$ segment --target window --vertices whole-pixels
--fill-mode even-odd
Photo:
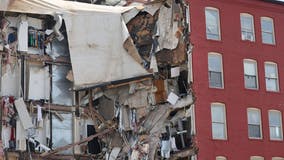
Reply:
[[[223,81],[222,64],[222,58],[221,54],[215,53],[209,53],[208,56],[208,68],[209,74],[208,72],[209,80],[209,86],[213,88],[223,88]]]
[[[256,61],[247,59],[245,59],[244,62],[244,74],[245,88],[252,89],[257,89],[258,87],[257,70],[257,66]]]
[[[249,108],[247,109],[248,123],[248,130],[249,138],[262,138],[261,127],[261,121],[260,110],[255,108]]]
[[[262,38],[262,42],[266,44],[275,44],[274,28],[273,19],[266,17],[261,17],[261,24]]]
[[[205,10],[206,26],[206,33],[207,39],[216,40],[220,40],[220,27],[219,14],[219,10],[215,8],[210,7],[206,7]]]
[[[211,109],[212,127],[212,135],[213,139],[225,139],[227,138],[226,133],[226,123],[225,108],[224,104],[218,103],[211,103]]]
[[[281,112],[279,111],[273,110],[269,110],[269,122],[270,138],[272,140],[282,140],[282,119]]]
[[[279,91],[278,82],[278,73],[277,64],[272,62],[265,62],[265,74],[266,86],[266,90],[269,91]]]
[[[243,13],[242,12],[240,16],[241,24],[241,36],[242,40],[256,41],[255,40],[254,29],[253,16],[249,14]]]
[[[216,160],[227,160],[226,157],[222,156],[218,156],[217,155]]]
[[[252,156],[251,155],[250,160],[264,160],[264,158],[260,156]]]

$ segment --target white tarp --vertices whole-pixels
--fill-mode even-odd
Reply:
[[[10,3],[7,10],[9,11],[29,13],[40,14],[46,14],[53,15],[58,12],[62,15],[66,25],[73,73],[74,77],[74,83],[75,87],[87,85],[93,85],[118,80],[137,77],[149,74],[148,72],[129,55],[123,46],[124,41],[130,36],[125,23],[123,14],[125,13],[129,19],[130,15],[134,17],[135,14],[126,14],[133,9],[137,11],[138,7],[117,7],[87,4],[75,2],[71,2],[60,0],[15,0]]]

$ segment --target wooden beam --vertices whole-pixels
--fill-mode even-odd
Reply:
[[[79,145],[83,143],[88,142],[99,136],[101,136],[110,132],[114,130],[115,129],[110,128],[108,129],[107,129],[94,135],[88,136],[90,137],[85,138],[82,140],[81,141],[70,144],[57,148],[56,149],[49,152],[42,153],[41,156],[42,157],[46,157],[54,154],[68,149],[77,145]]]

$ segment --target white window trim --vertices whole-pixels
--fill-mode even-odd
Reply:
[[[249,125],[248,120],[248,114],[249,110],[255,110],[259,112],[259,117],[260,115],[259,119],[260,117],[260,137],[250,137],[249,132],[249,128],[248,129],[248,138],[251,139],[263,139],[262,130],[262,119],[261,110],[257,108],[252,107],[248,107],[250,108],[247,108],[247,125],[249,127],[248,125]]]
[[[275,35],[275,31],[274,27],[275,29],[274,22],[273,18],[267,17],[261,17],[261,22],[262,24],[262,20],[270,20],[272,23],[272,28],[273,42],[271,45],[275,45],[276,44]],[[261,29],[261,35],[262,33],[263,32],[269,33],[271,32],[265,31],[264,32],[262,28]],[[263,37],[262,39],[262,43],[267,44],[271,44],[269,43],[264,43],[263,41]]]
[[[272,160],[284,160],[284,158],[282,157],[272,157]]]
[[[277,90],[275,91],[271,90],[267,90],[267,87],[264,88],[266,88],[266,91],[271,92],[280,92],[279,80],[278,71],[278,67],[277,63],[269,61],[265,61],[264,64],[264,72],[265,70],[266,64],[271,64],[275,65],[276,69],[276,75],[277,81],[276,86],[277,84]],[[266,77],[266,73],[264,73],[265,75],[265,82],[266,80],[266,78],[270,78],[268,77]],[[266,87],[267,86],[266,82],[265,83]]]
[[[209,52],[207,56],[207,62],[208,68],[207,66],[208,70],[208,73],[210,71],[209,68],[209,63],[208,59],[209,55],[218,55],[221,59],[221,65],[220,63],[221,67],[221,73],[222,87],[218,87],[210,86],[209,76],[208,78],[208,82],[209,88],[222,89],[224,89],[224,78],[223,63],[223,58],[222,54],[215,52]]]
[[[226,160],[228,159],[224,156],[218,156],[217,155],[216,160]]]
[[[258,72],[257,61],[252,59],[251,59],[244,59],[243,62],[243,66],[244,68],[244,63],[247,62],[253,62],[255,64],[255,68],[256,76],[255,74],[256,78],[256,88],[248,88],[244,87],[247,89],[254,90],[258,90],[259,88]],[[245,67],[244,69],[244,77],[245,75]],[[244,80],[244,86],[245,84],[245,78]]]
[[[278,138],[272,138],[270,132],[269,130],[269,132],[270,140],[278,141],[282,141],[283,139],[283,131],[282,116],[282,112],[278,110],[268,110],[268,116],[269,118],[269,113],[272,112],[276,112],[280,113],[280,124],[281,138],[280,139]],[[269,129],[270,131],[270,122],[269,124]]]
[[[252,156],[251,155],[250,160],[264,160],[264,157],[260,156]]]
[[[216,102],[214,102],[210,104],[211,120],[211,125],[212,139],[215,140],[226,140],[228,139],[227,132],[227,127],[226,108],[224,103]],[[224,121],[224,136],[226,137],[222,138],[215,138],[213,137],[212,124],[217,122],[213,122],[212,117],[212,105],[218,105],[222,106],[224,113],[223,111]]]
[[[248,41],[255,42],[255,38],[256,40],[255,35],[255,31],[254,20],[254,16],[250,14],[246,13],[240,13],[240,18],[241,32],[241,40],[244,41]],[[245,39],[242,38],[242,29],[241,18],[242,16],[247,17],[251,17],[252,19],[252,26],[253,40],[249,40]]]
[[[210,7],[205,7],[204,13],[205,15],[205,27],[206,39],[209,40],[222,41],[221,40],[221,32],[220,17],[220,13],[218,8]],[[206,10],[212,10],[217,11],[218,15],[218,20],[217,24],[218,26],[218,30],[219,38],[217,40],[215,39],[208,39],[207,36],[207,29],[206,14]]]

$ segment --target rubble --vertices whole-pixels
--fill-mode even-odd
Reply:
[[[189,80],[190,72],[189,64],[191,49],[188,30],[188,8],[186,2],[170,0],[134,3],[129,2],[126,6],[108,6],[58,0],[15,0],[8,2],[6,7],[0,7],[0,32],[1,74],[1,115],[2,123],[1,127],[2,157],[18,159],[17,157],[28,159],[104,159],[112,160],[119,159],[141,160],[167,159],[181,159],[190,157],[197,154],[198,149],[195,144],[192,125],[193,117],[192,107],[195,97]]]

